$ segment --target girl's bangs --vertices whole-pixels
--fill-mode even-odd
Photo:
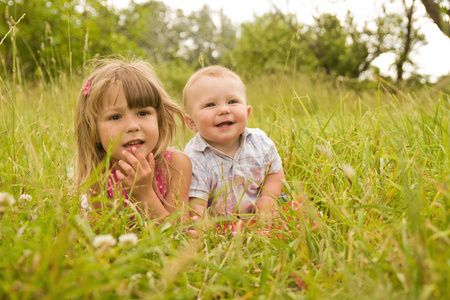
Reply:
[[[128,105],[130,109],[137,108],[146,107],[150,106],[155,108],[155,109],[159,108],[161,100],[157,87],[154,86],[150,80],[142,80],[142,76],[134,76],[130,77],[127,77],[120,80],[122,83],[124,93],[127,100]]]

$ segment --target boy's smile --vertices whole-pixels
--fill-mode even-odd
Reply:
[[[245,90],[241,82],[231,77],[223,77],[201,76],[193,85],[189,95],[188,103],[186,104],[188,113],[185,118],[186,123],[190,130],[194,132],[199,132],[202,137],[212,146],[233,157],[239,145],[240,136],[246,128],[251,109],[247,104]]]
[[[153,151],[159,138],[158,122],[156,110],[152,107],[134,108],[130,110],[124,93],[121,87],[116,86],[110,88],[106,94],[103,101],[105,101],[104,106],[97,119],[97,128],[100,141],[104,150],[107,151],[109,143],[113,143],[113,147],[111,155],[111,163],[114,164],[119,160],[125,160],[122,154],[124,150],[130,152],[133,147],[137,148],[144,157],[147,157],[149,153]]]

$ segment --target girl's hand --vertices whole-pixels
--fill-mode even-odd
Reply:
[[[155,164],[152,153],[150,153],[146,159],[134,146],[130,152],[124,150],[122,154],[128,162],[121,160],[118,162],[123,171],[118,171],[116,172],[118,180],[122,183],[123,187],[128,191],[132,190],[132,196],[137,199],[141,197],[147,197],[155,193],[152,186]]]

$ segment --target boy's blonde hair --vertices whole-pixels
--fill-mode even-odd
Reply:
[[[142,60],[130,59],[100,59],[92,62],[95,69],[86,79],[79,94],[74,123],[74,136],[77,149],[75,167],[75,184],[78,188],[93,174],[94,170],[107,155],[101,144],[96,123],[97,119],[105,104],[104,96],[111,87],[118,85],[122,87],[130,109],[150,106],[156,109],[158,120],[159,139],[153,152],[156,167],[162,167],[163,172],[167,170],[167,163],[163,156],[177,129],[176,115],[182,120],[184,116],[183,110],[171,99],[164,89],[162,84],[150,64]],[[99,187],[92,187],[96,193]]]
[[[187,109],[188,111],[187,102],[193,100],[189,98],[189,94],[193,85],[203,76],[208,76],[220,78],[231,78],[235,79],[241,83],[245,95],[246,97],[246,88],[240,77],[236,73],[229,69],[225,67],[217,65],[205,67],[198,70],[190,77],[185,86],[183,90],[183,105],[186,111]]]

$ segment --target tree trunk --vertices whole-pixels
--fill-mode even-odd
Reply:
[[[433,0],[421,0],[427,12],[430,17],[442,32],[450,38],[450,22],[444,20],[440,11],[440,8],[438,3],[437,3]]]
[[[396,65],[397,71],[397,82],[401,82],[403,79],[404,69],[404,65],[407,60],[409,55],[411,51],[412,36],[412,32],[413,28],[412,27],[414,10],[415,0],[413,0],[413,1],[410,7],[408,8],[406,3],[404,0],[404,4],[407,18],[407,22],[405,38],[402,53],[400,53],[399,58],[397,61]]]

